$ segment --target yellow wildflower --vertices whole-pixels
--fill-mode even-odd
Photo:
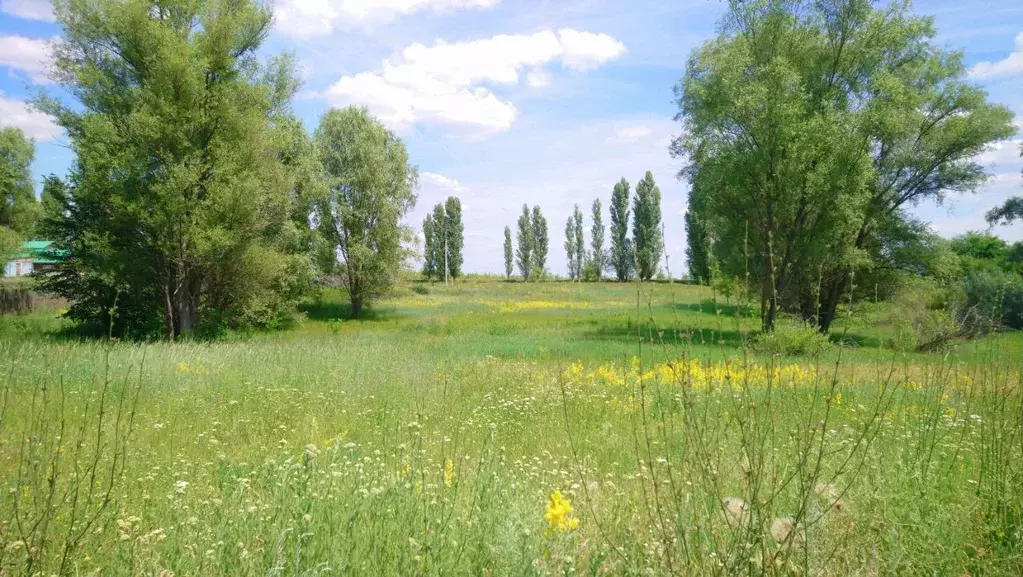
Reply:
[[[444,474],[443,472],[445,486],[452,486],[454,478],[454,465],[452,460],[449,458],[445,460],[444,469]]]
[[[577,529],[579,525],[578,519],[571,516],[573,510],[570,499],[565,499],[560,491],[554,491],[551,495],[544,517],[548,523],[549,530],[553,532],[565,532]]]

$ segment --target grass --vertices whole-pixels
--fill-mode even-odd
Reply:
[[[604,574],[1023,575],[1023,398],[1023,334],[1000,334],[937,355],[886,349],[895,327],[884,327],[885,305],[856,305],[836,328],[835,345],[814,357],[789,357],[752,352],[745,346],[759,322],[745,309],[694,286],[499,282],[483,279],[403,294],[374,306],[364,321],[340,320],[347,310],[340,295],[328,292],[304,306],[307,320],[291,332],[243,335],[212,343],[113,343],[73,340],[53,310],[0,319],[0,360],[5,386],[0,434],[0,574],[150,575],[477,574],[501,575]]]

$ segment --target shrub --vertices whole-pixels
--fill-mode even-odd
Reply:
[[[750,343],[752,350],[757,353],[796,356],[816,356],[825,352],[833,346],[831,342],[826,335],[822,334],[813,326],[808,323],[799,323],[796,327],[779,323],[774,332],[757,335]]]
[[[411,289],[413,293],[420,295],[425,295],[429,294],[429,289],[425,285],[421,284],[414,284]]]

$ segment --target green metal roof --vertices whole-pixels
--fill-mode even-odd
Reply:
[[[31,259],[33,262],[43,264],[59,264],[67,254],[67,251],[56,249],[52,247],[54,241],[27,241],[22,244],[21,251],[13,258],[18,259]]]

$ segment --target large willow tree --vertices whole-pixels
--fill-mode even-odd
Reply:
[[[76,319],[107,324],[107,313],[117,301],[117,328],[140,335],[160,333],[169,339],[226,325],[272,325],[288,318],[310,275],[309,195],[317,187],[310,146],[303,127],[290,116],[289,102],[298,85],[290,58],[277,58],[264,65],[256,55],[273,26],[270,6],[254,0],[55,0],[55,15],[65,31],[55,51],[55,78],[78,103],[73,107],[47,99],[40,103],[67,130],[76,158],[60,210],[52,211],[45,230],[71,255],[66,267],[47,281],[47,287],[73,301],[69,314]]]
[[[927,200],[939,200],[948,192],[973,191],[984,179],[983,169],[971,160],[990,142],[1012,134],[1010,111],[987,103],[984,92],[966,82],[961,55],[936,46],[931,19],[913,15],[903,3],[880,9],[868,0],[732,0],[719,36],[695,50],[677,92],[683,135],[672,144],[674,153],[690,162],[683,172],[701,196],[698,218],[711,238],[715,258],[726,274],[749,278],[759,286],[764,331],[772,330],[780,306],[796,310],[827,332],[854,273],[870,271],[884,255],[880,238],[907,206]]]

